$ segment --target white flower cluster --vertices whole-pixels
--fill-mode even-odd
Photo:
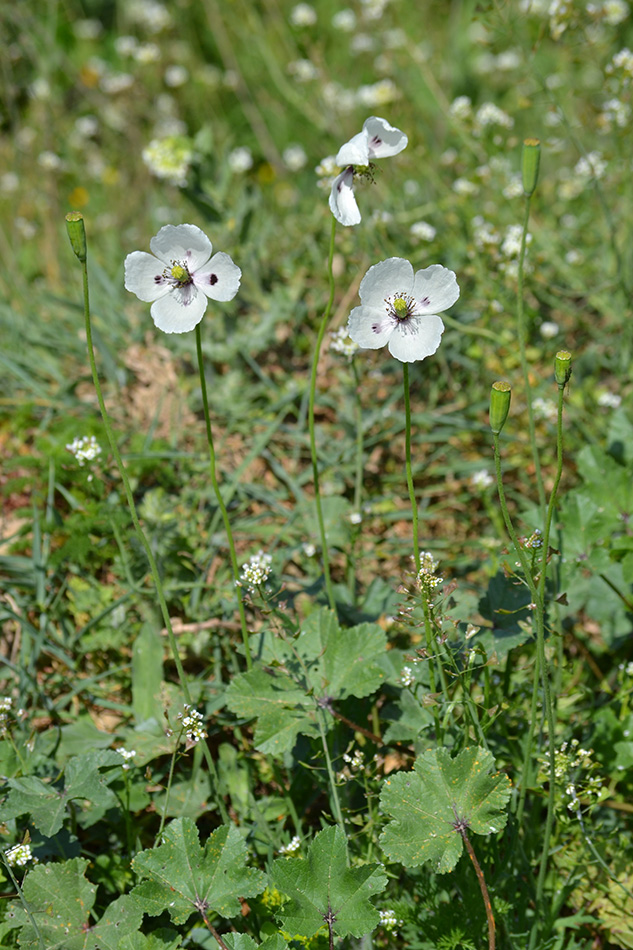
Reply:
[[[120,747],[115,750],[123,757],[124,761],[122,765],[122,769],[127,771],[131,768],[133,763],[132,761],[136,756],[136,750],[128,750],[123,747]]]
[[[607,391],[600,393],[597,400],[598,405],[604,408],[618,408],[621,404],[622,400],[620,395]]]
[[[8,696],[0,697],[0,738],[6,735],[8,731],[9,714],[12,708],[12,698]]]
[[[272,557],[261,550],[251,557],[248,562],[242,565],[242,571],[241,578],[235,582],[239,586],[245,586],[249,592],[253,592],[264,584],[270,576],[272,561]]]
[[[317,13],[313,7],[303,2],[298,4],[291,10],[289,19],[291,24],[296,27],[303,27],[315,25],[317,21]]]
[[[535,417],[541,419],[551,422],[556,421],[558,412],[556,404],[551,400],[545,399],[538,397],[532,401],[532,407]]]
[[[245,146],[240,146],[231,151],[228,156],[228,164],[231,171],[235,174],[239,174],[248,171],[253,167],[254,161],[251,150]]]
[[[347,327],[342,327],[330,334],[330,342],[329,347],[331,350],[345,356],[350,362],[360,347],[349,337]]]
[[[599,151],[593,151],[580,158],[572,172],[565,170],[561,173],[561,183],[558,190],[559,196],[564,199],[572,199],[579,196],[593,179],[597,180],[603,177],[607,168],[607,164]]]
[[[350,781],[357,773],[365,771],[365,758],[364,754],[361,750],[357,750],[351,755],[345,752],[342,757],[345,764],[344,768],[337,775],[337,780],[340,782]]]
[[[37,861],[37,858],[33,858],[30,844],[17,844],[5,852],[5,857],[10,867],[23,867],[31,861]]]
[[[206,738],[207,734],[202,725],[204,716],[188,704],[184,704],[185,713],[179,713],[177,718],[181,720],[186,732],[186,737],[189,742],[196,743]]]
[[[146,29],[151,33],[158,33],[170,26],[172,22],[172,18],[167,8],[156,0],[130,0],[126,6],[126,14],[132,22]]]
[[[101,447],[97,442],[94,436],[75,437],[72,443],[65,444],[65,448],[72,454],[82,467],[86,461],[91,461],[98,457],[102,451]]]
[[[522,547],[529,549],[539,549],[543,546],[542,531],[537,527],[530,536],[521,540]]]
[[[194,151],[190,140],[181,135],[170,135],[163,138],[152,140],[142,153],[143,161],[154,176],[178,187],[186,187],[191,164],[194,158]]]
[[[287,845],[282,845],[279,849],[279,854],[284,855],[292,855],[297,853],[300,848],[301,842],[299,836],[295,835]]]
[[[404,922],[403,920],[397,918],[395,912],[392,910],[379,910],[380,920],[380,924],[386,931],[394,936],[398,935],[396,928],[402,926]]]
[[[494,483],[494,479],[486,469],[482,469],[473,473],[470,479],[470,483],[473,488],[478,490],[483,491]]]
[[[443,581],[443,577],[435,572],[439,564],[429,552],[423,551],[420,554],[420,562],[421,566],[417,575],[417,583],[419,590],[427,599]]]
[[[602,3],[587,3],[587,12],[603,21],[611,26],[615,26],[626,20],[630,13],[629,5],[623,0],[602,0]]]
[[[409,232],[412,237],[418,240],[433,241],[437,233],[437,229],[427,222],[425,221],[418,221],[411,225]]]
[[[493,127],[498,127],[510,130],[514,125],[514,119],[492,102],[485,102],[479,108],[475,114],[474,119],[474,130],[475,134],[480,134],[486,129]]]
[[[405,687],[409,687],[413,685],[415,681],[415,678],[412,670],[410,666],[404,666],[400,675],[400,681],[401,685]]]
[[[592,760],[593,750],[581,747],[577,738],[568,743],[565,740],[555,752],[555,777],[561,784],[565,782],[565,793],[569,799],[566,807],[573,812],[577,812],[581,805],[579,794],[583,796],[586,804],[591,804],[601,798],[604,793],[602,778],[596,775],[590,775],[578,785],[578,781],[570,781],[572,770],[583,769],[589,771],[595,770],[599,766]],[[549,753],[545,751],[545,769],[549,772]]]

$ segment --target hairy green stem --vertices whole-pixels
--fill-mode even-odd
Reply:
[[[330,573],[328,546],[323,517],[320,490],[319,474],[314,417],[316,397],[316,385],[318,365],[323,340],[333,304],[335,288],[333,269],[333,261],[335,241],[336,220],[332,216],[332,221],[328,262],[329,290],[329,298],[319,328],[313,356],[310,381],[308,416],[309,437],[315,496],[315,503],[322,550],[322,559],[325,585],[329,605],[332,610],[336,612],[336,603]]]
[[[221,493],[216,471],[216,460],[210,416],[202,350],[200,323],[196,327],[196,346],[199,374],[209,453],[211,482],[222,517],[229,547],[232,570],[237,596],[238,608],[247,669],[252,669],[252,662],[242,592],[239,580],[239,571],[233,535],[227,509]]]
[[[355,454],[355,473],[353,511],[360,517],[361,511],[363,480],[363,422],[362,403],[360,395],[360,379],[357,365],[353,356],[351,362],[354,379],[354,392],[356,427]],[[352,602],[356,605],[356,546],[360,532],[359,525],[352,524],[350,547],[348,575],[348,586]]]
[[[342,813],[333,769],[327,741],[327,735],[325,722],[326,718],[326,713],[325,709],[319,706],[317,713],[318,724],[326,765],[330,787],[335,820],[346,838],[347,837]]]
[[[413,482],[411,459],[411,423],[409,369],[408,364],[404,361],[403,366],[404,398],[405,406],[405,454],[406,478],[412,512],[413,534],[413,545],[416,573],[420,572],[421,562],[419,544],[418,511]],[[427,642],[428,640],[428,629],[427,631]],[[428,628],[428,623],[424,625]]]
[[[524,268],[530,208],[530,196],[526,196],[525,210],[518,263],[517,323],[517,332],[519,344],[520,358],[527,406],[529,434],[538,493],[541,516],[544,517],[546,507],[545,494],[540,459],[536,442],[534,414],[532,406],[532,398],[526,352],[527,329],[525,321],[524,302]]]

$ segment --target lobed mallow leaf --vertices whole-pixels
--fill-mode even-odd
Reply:
[[[480,747],[466,748],[453,759],[446,749],[430,750],[417,758],[413,770],[390,775],[384,782],[380,799],[383,812],[392,818],[380,837],[382,847],[388,858],[410,868],[430,860],[440,873],[452,871],[463,851],[462,831],[480,834],[496,833],[505,826],[507,819],[506,807],[510,794],[510,781],[504,773],[490,774],[495,764],[491,753]]]
[[[193,912],[197,912],[204,918],[213,913],[229,918],[240,913],[241,907],[238,897],[254,897],[264,889],[265,877],[262,872],[245,867],[247,851],[243,837],[235,826],[222,826],[214,831],[202,848],[199,843],[198,831],[192,819],[184,818],[172,821],[165,831],[161,847],[140,852],[132,862],[134,870],[141,876],[149,879],[136,886],[131,892],[144,912],[155,916],[168,909],[173,923],[185,924]]]
[[[345,836],[338,827],[330,827],[316,835],[304,860],[297,858],[280,858],[274,862],[271,877],[273,885],[290,899],[279,913],[284,929],[293,934],[310,937],[329,923],[334,933],[341,937],[349,936],[360,937],[372,931],[379,924],[380,916],[369,900],[382,891],[387,881],[382,866],[373,864],[348,869]]]
[[[227,706],[237,715],[258,720],[255,732],[255,747],[262,752],[279,756],[291,750],[299,734],[318,735],[317,715],[319,707],[351,696],[362,698],[376,690],[387,677],[377,662],[386,652],[386,638],[383,630],[376,624],[363,624],[347,629],[341,629],[333,612],[324,608],[311,614],[302,625],[300,632],[293,638],[284,639],[268,631],[251,639],[251,650],[259,661],[252,670],[234,677],[226,693]]]
[[[100,921],[93,925],[90,919],[97,889],[84,876],[88,861],[79,857],[62,863],[37,866],[27,874],[23,883],[23,894],[29,909],[28,915],[22,902],[16,901],[9,905],[5,919],[13,927],[20,927],[19,945],[22,950],[41,950],[42,944],[51,950],[119,950],[123,938],[138,931],[143,915],[142,910],[127,896],[120,897],[109,906]],[[33,925],[34,920],[37,924],[37,931]]]

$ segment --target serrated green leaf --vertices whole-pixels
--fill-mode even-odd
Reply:
[[[454,760],[446,749],[430,750],[417,758],[413,770],[392,775],[385,780],[381,794],[382,810],[394,819],[387,825],[380,838],[382,848],[391,860],[400,862],[406,867],[413,867],[430,860],[441,874],[452,870],[462,853],[463,841],[460,829],[478,834],[495,833],[505,826],[507,819],[505,808],[510,794],[510,781],[504,773],[489,774],[495,763],[490,752],[480,747],[464,749]]]
[[[291,750],[299,734],[318,735],[316,719],[319,702],[344,699],[350,696],[361,698],[376,690],[387,676],[378,663],[386,651],[386,638],[383,630],[377,624],[364,624],[342,631],[333,612],[322,608],[308,617],[297,636],[291,639],[283,639],[268,631],[252,639],[252,651],[261,659],[253,670],[234,677],[226,693],[227,706],[238,715],[258,719],[255,734],[255,745],[260,751],[277,756]]]
[[[284,929],[294,934],[311,937],[329,921],[336,935],[360,937],[374,929],[379,922],[379,915],[369,900],[384,889],[387,880],[382,868],[376,864],[347,868],[345,837],[338,827],[331,827],[316,835],[305,858],[280,858],[274,862],[271,877],[274,886],[290,898],[279,913]]]
[[[246,847],[243,837],[235,826],[221,826],[209,837],[204,847],[200,847],[197,828],[191,819],[183,818],[172,821],[163,835],[164,842],[159,848],[140,852],[132,862],[134,870],[142,876],[151,879],[134,887],[132,894],[144,912],[154,916],[168,909],[174,923],[183,925],[196,910],[204,917],[209,913],[217,913],[224,917],[236,916],[242,908],[237,897],[252,897],[264,890],[265,878],[261,871],[245,867]]]
[[[46,784],[34,776],[7,780],[10,791],[2,809],[3,821],[28,813],[37,829],[46,837],[51,837],[61,830],[67,804],[74,799],[88,800],[97,805],[107,807],[116,803],[116,798],[107,786],[113,776],[102,773],[99,769],[121,765],[120,756],[113,750],[95,750],[70,759],[65,769],[65,784],[63,789]]]
[[[274,934],[265,939],[262,944],[257,944],[253,938],[246,934],[233,933],[223,934],[222,939],[230,950],[287,950],[287,944],[283,937],[279,934]]]
[[[118,946],[118,950],[175,950],[182,946],[182,937],[176,932],[167,928],[161,928],[146,936],[138,932],[122,938]]]
[[[140,927],[143,917],[143,911],[131,897],[123,895],[108,906],[99,922],[89,930],[90,943],[86,947],[95,947],[99,950],[121,950],[121,940],[125,937],[135,934]]]

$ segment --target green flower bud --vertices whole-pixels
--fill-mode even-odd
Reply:
[[[509,383],[505,381],[498,381],[492,384],[490,402],[490,406],[489,421],[492,432],[498,435],[501,431],[506,421],[510,406],[511,396],[511,387]]]
[[[536,188],[539,173],[540,157],[540,141],[535,138],[528,138],[524,140],[522,154],[522,180],[524,192],[526,196],[531,196]]]
[[[69,213],[65,216],[68,235],[74,252],[80,262],[85,263],[87,256],[87,243],[83,215],[79,212],[74,211]]]
[[[572,373],[571,354],[569,351],[562,350],[557,353],[555,359],[555,378],[557,383],[560,387],[564,387],[567,383]]]

